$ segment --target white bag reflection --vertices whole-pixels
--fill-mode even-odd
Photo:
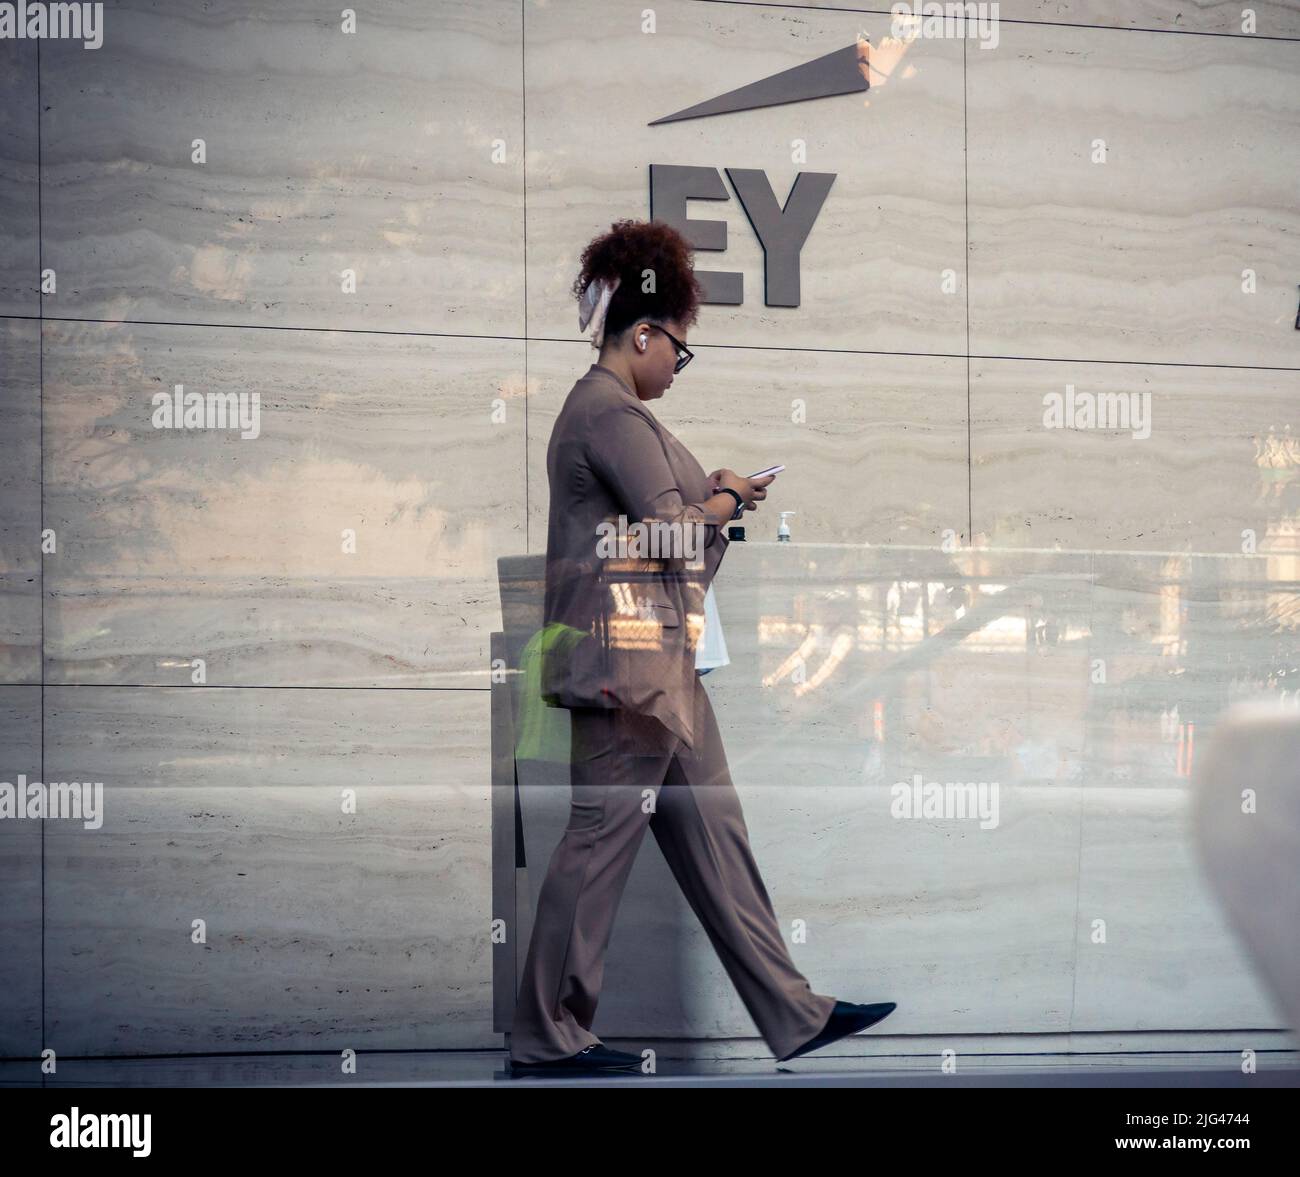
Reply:
[[[705,597],[705,623],[702,637],[697,645],[695,662],[696,670],[707,674],[710,670],[730,664],[713,588],[711,583]]]

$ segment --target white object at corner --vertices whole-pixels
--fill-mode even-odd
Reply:
[[[730,664],[713,588],[711,583],[705,596],[704,607],[705,624],[703,632],[696,648],[695,669],[700,670],[710,670]]]

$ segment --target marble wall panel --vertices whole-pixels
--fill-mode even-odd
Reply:
[[[993,545],[1128,551],[1161,550],[1242,554],[1252,542],[1256,551],[1293,550],[1300,513],[1300,372],[1227,370],[1204,367],[1058,362],[1029,363],[981,359],[971,362],[972,509],[976,536]],[[1111,428],[1092,427],[1083,413],[1094,410],[1095,423],[1107,412]],[[1048,424],[1048,412],[1059,403],[1064,415]],[[1057,420],[1076,423],[1078,427],[1057,427]]]
[[[39,683],[41,678],[40,651],[41,617],[41,482],[40,323],[35,319],[0,319],[0,432],[3,436],[3,456],[0,460],[0,683]]]
[[[398,1049],[483,1046],[490,1032],[488,752],[478,735],[487,725],[487,692],[81,687],[47,689],[47,772],[51,779],[102,780],[104,814],[99,829],[68,821],[46,822],[46,998],[49,1041],[64,1053],[144,1053],[169,1051]],[[206,942],[194,942],[193,920],[206,921]],[[347,790],[355,790],[355,814],[342,811]]]
[[[996,9],[1001,22],[1031,22],[1067,25],[1089,25],[1122,29],[1151,29],[1174,33],[1183,32],[1246,36],[1242,31],[1243,7],[1249,7],[1256,15],[1256,37],[1300,37],[1300,11],[1292,0],[1265,0],[1245,6],[1236,0],[1001,0]],[[893,5],[854,5],[844,0],[829,5],[817,0],[782,0],[781,8],[828,8],[844,12],[889,10]],[[763,7],[775,7],[769,0],[737,0]],[[985,5],[986,18],[992,14],[993,5]],[[915,0],[908,6],[914,10],[923,6]],[[936,0],[923,0],[927,7]]]
[[[0,220],[0,315],[40,315],[39,274],[40,267],[37,102],[37,49],[35,41],[0,40],[0,207],[5,211]]]
[[[1300,170],[1300,43],[1007,24],[997,51],[969,53],[968,87],[970,350],[977,355],[1297,368],[1295,240],[1300,228],[1293,178]]]
[[[496,556],[523,549],[524,429],[522,345],[503,341],[112,324],[46,323],[46,521],[62,534],[59,558],[46,567],[46,634],[53,682],[189,683],[193,658],[204,658],[208,683],[487,687],[488,633],[500,623],[494,580]],[[154,393],[172,394],[177,384],[190,393],[260,396],[258,430],[155,428]]]
[[[43,866],[42,821],[23,818],[0,819],[0,889],[4,896],[4,914],[0,921],[0,989],[6,997],[0,1017],[0,1056],[36,1059],[42,1046],[42,992]],[[41,693],[39,686],[4,686],[0,686],[0,747],[3,751],[0,782],[15,789],[42,778]]]
[[[523,117],[519,6],[504,0],[428,4],[407,0],[357,10],[355,33],[343,31],[341,12],[302,0],[223,0],[218,4],[133,0],[107,7],[104,46],[90,53],[74,42],[50,42],[42,55],[44,252],[60,277],[57,297],[47,299],[46,313],[81,318],[437,332],[522,335]],[[195,140],[205,141],[206,161],[194,162]]]

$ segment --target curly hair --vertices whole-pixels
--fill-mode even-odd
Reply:
[[[578,300],[589,283],[596,278],[610,280],[618,275],[620,283],[612,298],[606,315],[604,334],[605,340],[617,340],[634,322],[647,321],[663,324],[673,320],[685,327],[695,323],[703,290],[693,271],[692,261],[693,251],[683,235],[668,223],[659,220],[637,221],[627,219],[614,222],[609,231],[593,239],[582,252],[580,273],[571,289]],[[653,278],[652,291],[645,290]]]

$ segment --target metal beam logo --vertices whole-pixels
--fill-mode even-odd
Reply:
[[[811,61],[793,67],[653,121],[650,126],[692,119],[867,91],[870,87],[870,43],[864,38],[859,38],[856,42]]]
[[[836,176],[828,172],[799,172],[783,205],[773,191],[764,170],[729,167],[725,170],[764,253],[764,303],[769,306],[800,306],[800,254]],[[655,120],[649,126],[870,91],[873,73],[880,84],[886,82],[908,48],[905,42],[888,37],[876,66],[872,66],[870,40],[861,33],[853,44]],[[731,198],[715,167],[650,164],[650,216],[676,226],[697,252],[727,250],[727,222],[687,218],[688,200],[726,201]],[[695,269],[707,304],[741,305],[745,299],[742,273]]]

